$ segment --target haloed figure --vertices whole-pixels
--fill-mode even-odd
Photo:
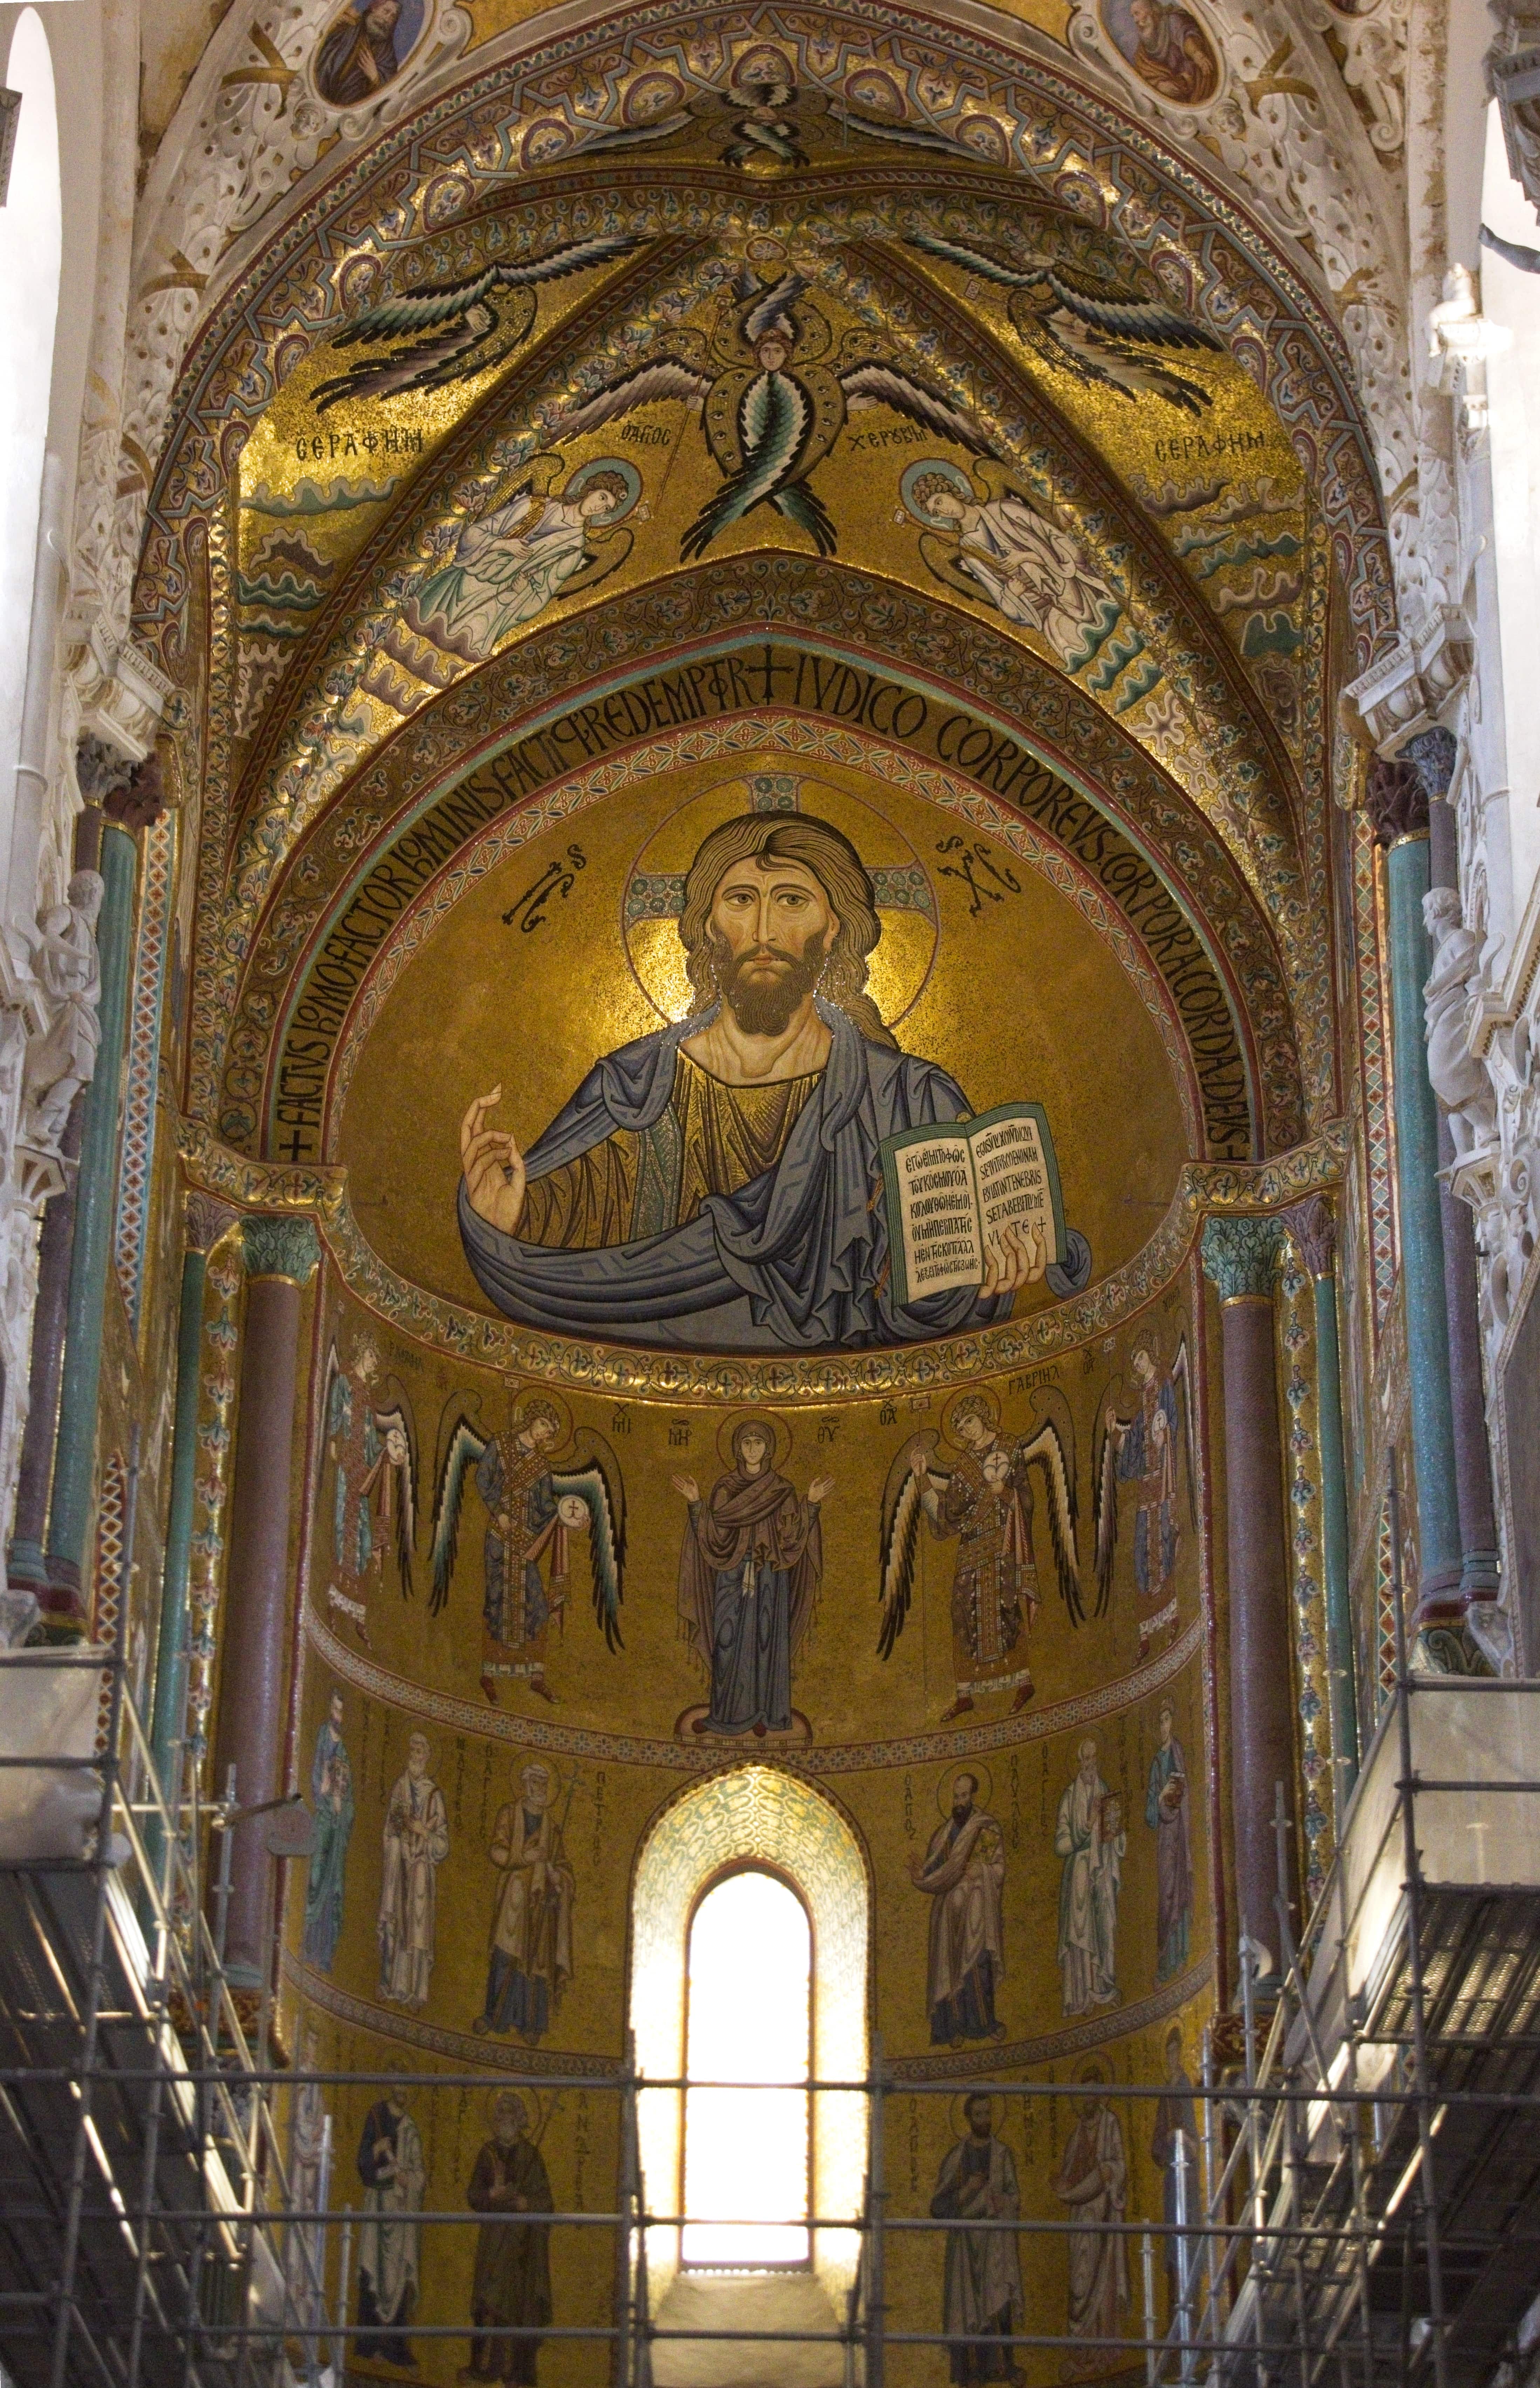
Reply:
[[[704,1502],[694,1476],[677,1475],[671,1481],[688,1505],[688,1520],[681,1555],[678,1604],[682,1626],[710,1670],[710,1703],[694,1730],[726,1734],[789,1731],[791,1724],[791,1671],[794,1656],[811,1620],[822,1572],[820,1506],[834,1488],[829,1477],[814,1478],[804,1501],[774,1466],[774,1429],[759,1418],[739,1421],[732,1437],[733,1468],[717,1480]]]
[[[943,2327],[948,2339],[951,2380],[959,2388],[997,2381],[1017,2382],[1022,2378],[1009,2340],[1022,2331],[1024,2303],[1016,2235],[1006,2229],[964,2227],[947,2231]],[[966,2136],[956,2142],[943,2159],[930,2209],[932,2216],[963,2224],[1016,2221],[1019,2216],[1019,2191],[1015,2161],[1007,2145],[992,2132],[992,2100],[979,2093],[966,2101]]]
[[[478,2229],[472,2296],[472,2318],[476,2331],[471,2361],[457,2373],[460,2383],[503,2382],[535,2388],[540,2333],[552,2320],[549,2223],[542,2218],[553,2210],[550,2185],[539,2149],[529,2140],[524,2102],[512,2090],[497,2095],[492,2111],[492,2135],[478,2153],[467,2191],[468,2206],[486,2217]]]

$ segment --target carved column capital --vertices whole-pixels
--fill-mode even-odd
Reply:
[[[189,1250],[206,1253],[210,1251],[238,1215],[234,1207],[198,1188],[188,1191],[185,1200],[186,1241]]]
[[[1407,742],[1403,753],[1418,772],[1426,797],[1430,803],[1445,798],[1450,785],[1458,753],[1458,743],[1452,731],[1441,727],[1436,727],[1420,732]]]
[[[1204,1270],[1215,1286],[1221,1304],[1243,1300],[1271,1298],[1282,1244],[1283,1229],[1277,1216],[1210,1217],[1205,1224],[1201,1246]]]
[[[1312,1278],[1328,1278],[1334,1273],[1337,1240],[1336,1224],[1330,1200],[1319,1192],[1284,1210],[1280,1215],[1288,1229]]]
[[[89,731],[79,739],[76,750],[76,778],[82,798],[88,804],[104,805],[111,794],[126,786],[134,768],[134,759],[116,746]]]
[[[1365,792],[1365,806],[1372,823],[1376,843],[1386,848],[1407,837],[1426,835],[1429,826],[1429,807],[1427,792],[1420,773],[1409,760],[1378,756],[1369,769]]]
[[[319,1263],[320,1240],[314,1222],[303,1214],[262,1214],[246,1218],[241,1229],[244,1258],[248,1278],[284,1278],[300,1287],[306,1284]]]

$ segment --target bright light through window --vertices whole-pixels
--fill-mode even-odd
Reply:
[[[687,2072],[691,2079],[735,2083],[806,2081],[810,2075],[811,1945],[807,1915],[800,1901],[776,1876],[748,1870],[728,1877],[707,1894],[696,1912],[690,1933]],[[757,2268],[808,2261],[809,2096],[804,2090],[693,2090],[687,2095],[683,2255],[688,2266]]]

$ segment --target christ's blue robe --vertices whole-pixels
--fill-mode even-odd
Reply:
[[[642,1238],[595,1250],[548,1249],[496,1229],[473,1210],[461,1181],[459,1219],[467,1259],[485,1293],[500,1311],[528,1326],[558,1332],[713,1349],[877,1345],[976,1330],[1009,1315],[1011,1296],[981,1300],[972,1288],[953,1289],[901,1307],[892,1298],[879,1145],[903,1129],[967,1118],[970,1107],[956,1082],[934,1063],[865,1040],[841,1010],[817,999],[817,1010],[833,1040],[824,1074],[794,1122],[777,1163],[731,1195],[708,1195],[693,1220]],[[656,1030],[600,1060],[524,1159],[531,1181],[571,1162],[618,1132],[665,1133],[680,1045],[710,1023],[714,1012]]]

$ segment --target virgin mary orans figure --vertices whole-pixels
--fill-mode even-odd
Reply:
[[[820,1582],[822,1563],[820,1505],[834,1487],[828,1477],[814,1478],[805,1501],[773,1466],[773,1432],[762,1420],[740,1420],[732,1434],[733,1468],[717,1479],[706,1502],[694,1477],[681,1474],[671,1480],[690,1506],[680,1562],[678,1608],[687,1634],[709,1667],[711,1689],[707,1714],[695,1721],[694,1731],[730,1734],[788,1731],[791,1724],[790,1688],[792,1659],[810,1622]]]
[[[709,1349],[868,1345],[973,1330],[1007,1315],[1016,1289],[1043,1276],[1047,1252],[1037,1231],[1009,1229],[978,1283],[899,1304],[889,1264],[880,1144],[902,1129],[969,1116],[963,1089],[934,1063],[901,1053],[866,991],[867,959],[881,934],[870,879],[852,845],[833,825],[811,816],[748,814],[724,821],[702,840],[687,876],[679,930],[695,1001],[689,1015],[603,1057],[528,1153],[486,1122],[502,1089],[473,1101],[461,1124],[461,1230],[469,1264],[487,1298],[504,1313],[536,1328]]]

